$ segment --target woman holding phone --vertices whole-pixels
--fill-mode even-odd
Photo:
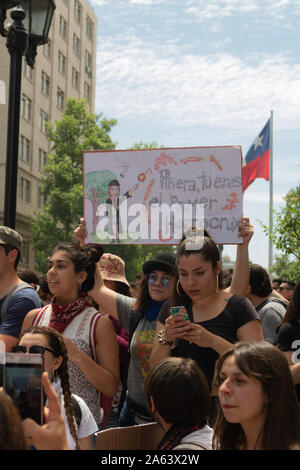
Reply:
[[[25,318],[22,329],[23,331],[32,326],[49,326],[62,333],[70,359],[68,365],[71,391],[82,398],[90,409],[100,429],[102,419],[102,412],[100,404],[100,392],[113,397],[117,390],[119,382],[119,359],[118,344],[113,327],[109,319],[99,313],[87,300],[87,292],[94,286],[95,267],[103,252],[102,248],[98,245],[88,245],[82,248],[76,243],[63,243],[55,247],[50,258],[49,267],[47,277],[49,288],[53,295],[51,303],[43,308],[30,311]]]
[[[221,272],[220,253],[214,241],[208,237],[203,237],[196,230],[193,237],[198,237],[199,249],[190,249],[189,240],[184,236],[179,244],[177,252],[177,266],[178,272],[172,298],[169,302],[165,304],[157,319],[156,334],[150,360],[150,368],[168,356],[186,357],[194,359],[204,374],[211,390],[212,389],[215,364],[219,356],[229,349],[233,343],[239,340],[251,340],[256,341],[263,340],[262,332],[259,320],[255,310],[249,300],[243,297],[221,290],[219,277]],[[185,319],[181,314],[170,315],[170,307],[184,306],[189,319]],[[210,415],[210,423],[213,424],[217,404],[216,400],[212,400],[213,405]]]

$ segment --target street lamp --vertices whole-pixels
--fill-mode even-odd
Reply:
[[[17,191],[18,157],[21,90],[22,64],[22,56],[25,55],[27,64],[33,67],[35,59],[37,46],[41,45],[47,42],[50,27],[55,7],[54,0],[0,0],[0,34],[6,38],[6,45],[10,54],[10,76],[8,113],[7,134],[6,171],[4,213],[4,225],[15,228]],[[13,22],[5,26],[6,14],[7,10],[13,8],[10,13]]]

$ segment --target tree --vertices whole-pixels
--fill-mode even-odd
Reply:
[[[36,256],[36,269],[41,272],[45,272],[48,258],[54,246],[63,241],[69,241],[73,239],[73,232],[83,214],[83,152],[89,150],[109,150],[115,148],[115,144],[111,139],[109,134],[113,126],[118,122],[114,119],[109,120],[98,114],[88,113],[85,100],[77,100],[71,97],[67,102],[61,120],[47,125],[48,137],[51,147],[48,157],[48,164],[43,168],[44,174],[41,192],[48,198],[45,206],[35,214],[35,218],[31,220],[32,239]]]
[[[296,281],[300,278],[300,216],[300,185],[289,191],[284,198],[285,202],[285,206],[278,211],[274,211],[275,219],[273,225],[273,230],[271,235],[269,228],[262,224],[265,233],[270,236],[277,250],[279,250],[279,254],[275,258],[275,263],[270,271],[278,276]]]
[[[133,245],[110,245],[104,246],[104,251],[112,253],[117,255],[121,257],[125,262],[127,279],[131,281],[135,281],[135,275],[142,270],[142,264],[147,260],[153,257],[155,254],[163,251],[166,252],[170,251],[173,252],[175,248],[173,245],[149,245],[135,244]],[[141,141],[138,143],[136,143],[131,147],[127,150],[132,150],[134,149],[141,150],[145,149],[160,148],[164,146],[158,146],[157,142],[145,143]]]

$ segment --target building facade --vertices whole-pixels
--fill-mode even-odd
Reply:
[[[42,208],[44,201],[41,192],[41,179],[43,175],[43,167],[47,161],[47,154],[50,149],[46,133],[45,124],[48,120],[52,122],[61,118],[67,98],[72,97],[79,99],[85,98],[89,112],[94,112],[95,92],[97,25],[97,17],[88,0],[56,0],[56,6],[49,34],[49,40],[47,44],[38,47],[34,68],[29,67],[23,57],[21,92],[20,114],[18,186],[16,218],[16,229],[22,235],[24,242],[22,261],[20,265],[34,269],[34,252],[30,239],[30,219],[36,211]],[[0,224],[3,224],[5,184],[6,146],[8,103],[10,57],[5,44],[5,38],[0,37]]]

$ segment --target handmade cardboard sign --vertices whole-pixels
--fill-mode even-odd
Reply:
[[[84,216],[87,224],[88,236],[87,242],[134,244],[177,244],[185,233],[194,228],[201,230],[206,229],[217,244],[241,243],[238,233],[238,227],[243,211],[243,201],[241,183],[242,152],[239,146],[216,147],[168,148],[157,149],[84,152]]]

